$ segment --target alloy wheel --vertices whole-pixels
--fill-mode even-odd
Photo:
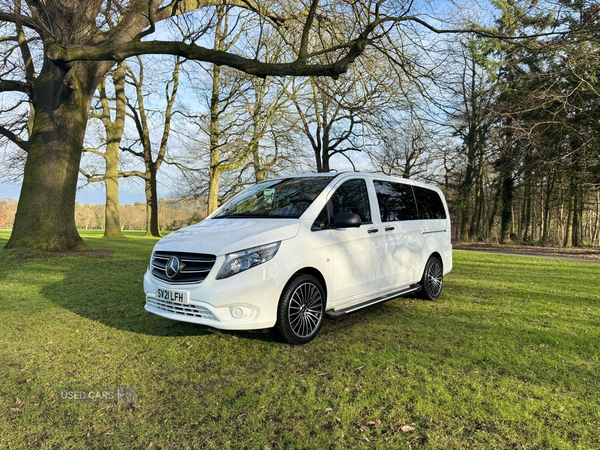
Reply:
[[[288,310],[288,318],[290,326],[295,335],[301,338],[305,338],[311,336],[317,329],[323,317],[323,299],[320,291],[316,285],[307,282],[298,286],[293,293],[290,300]]]
[[[427,276],[428,289],[430,293],[433,297],[437,297],[440,293],[442,288],[443,276],[442,267],[439,261],[436,260],[431,263]]]

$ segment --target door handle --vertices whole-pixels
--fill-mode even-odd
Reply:
[[[396,227],[390,226],[389,226],[385,228],[385,231],[393,231],[395,228]]]
[[[377,233],[379,230],[375,228],[371,228],[373,229],[368,229],[368,233],[370,234],[374,233]]]

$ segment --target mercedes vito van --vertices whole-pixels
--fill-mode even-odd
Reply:
[[[348,172],[335,174],[316,174],[287,177],[261,182],[248,188],[227,202],[202,222],[167,235],[155,245],[144,281],[147,311],[171,319],[195,323],[228,330],[257,329],[275,327],[285,341],[294,344],[305,344],[317,335],[325,317],[337,317],[414,291],[429,301],[437,299],[442,291],[443,278],[452,268],[452,252],[449,214],[443,194],[435,187],[414,181],[373,174]]]

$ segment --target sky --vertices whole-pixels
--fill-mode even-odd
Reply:
[[[120,204],[131,204],[145,201],[143,182],[139,179],[120,180]],[[179,197],[173,181],[177,176],[177,170],[164,165],[159,172],[159,184],[158,189],[160,198]],[[103,183],[95,183],[90,185],[81,186],[77,192],[76,202],[84,203],[103,204],[105,200],[104,187]],[[162,66],[165,72],[156,78],[157,73],[152,73],[149,84],[157,83],[161,85],[154,94],[149,95],[147,107],[160,109],[164,101],[164,81],[160,79],[170,75],[170,65]],[[191,89],[190,90],[183,79],[179,90],[178,101],[182,101],[194,110],[198,111],[206,108]],[[18,199],[20,190],[20,182],[11,183],[0,179],[0,198],[7,198]],[[332,163],[337,170],[352,170],[350,165],[343,157],[338,157]],[[158,29],[155,38],[169,39],[170,31],[163,29]],[[154,144],[160,140],[160,127],[156,127],[152,132]],[[175,139],[169,139],[176,153],[178,146]],[[438,6],[447,6],[444,1],[434,3]],[[84,162],[89,158],[89,156],[84,156]],[[357,161],[361,167],[365,165]]]

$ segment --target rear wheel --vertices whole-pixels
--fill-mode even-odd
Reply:
[[[419,294],[420,297],[428,300],[436,300],[441,294],[443,283],[443,269],[441,260],[435,256],[431,256],[426,265],[420,284],[422,288]]]
[[[323,322],[325,306],[325,299],[324,290],[318,279],[308,274],[302,274],[293,278],[283,291],[278,308],[278,315],[276,328],[283,340],[291,344],[297,345],[309,342],[316,336]]]

